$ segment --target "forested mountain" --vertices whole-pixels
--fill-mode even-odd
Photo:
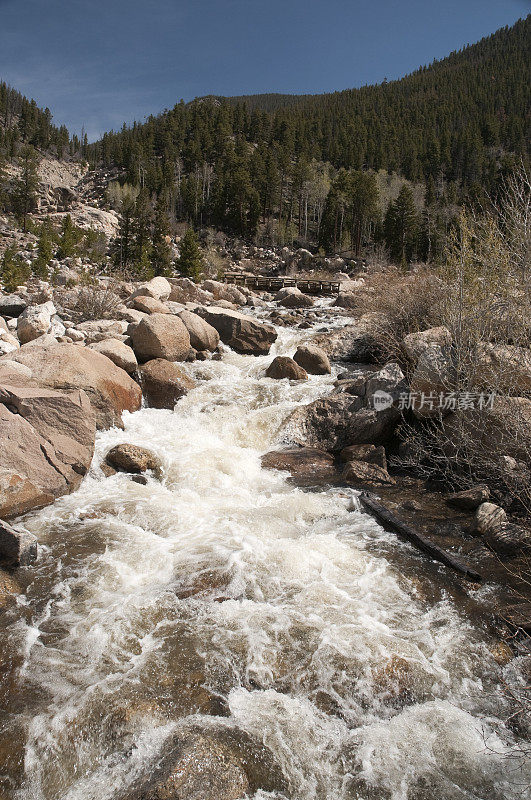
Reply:
[[[343,233],[349,231],[359,247],[376,228],[384,208],[377,209],[369,186],[369,212],[360,219],[343,220],[350,202],[343,197],[358,180],[349,173],[383,171],[400,174],[409,181],[425,183],[431,201],[450,205],[471,193],[495,190],[499,178],[529,153],[528,129],[530,104],[529,55],[531,48],[531,16],[398,81],[324,95],[293,96],[272,94],[233,98],[205,97],[186,104],[182,101],[169,111],[116,133],[110,132],[86,150],[91,164],[121,167],[126,183],[164,197],[164,204],[175,218],[221,227],[244,236],[254,236],[260,220],[277,242],[298,236],[320,241],[325,247],[344,246]],[[321,230],[325,202],[332,187],[339,205],[327,234]]]
[[[75,139],[71,142],[68,130],[64,125],[58,128],[52,124],[52,115],[48,108],[43,110],[39,108],[34,100],[29,100],[20,93],[3,82],[0,82],[0,155],[9,158],[16,156],[20,147],[25,145],[29,145],[44,151],[52,149],[60,158],[68,154],[72,145],[72,152],[78,152],[81,144]]]

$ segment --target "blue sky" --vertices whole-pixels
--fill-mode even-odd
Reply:
[[[66,124],[71,132],[80,133],[83,125],[91,140],[103,132],[173,106],[177,101],[207,94],[233,95],[266,92],[311,93],[333,91],[397,78],[517,20],[531,11],[531,0],[307,0],[31,0],[0,0],[0,78],[51,110],[56,124]]]

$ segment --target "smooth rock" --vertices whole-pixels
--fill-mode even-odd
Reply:
[[[190,336],[182,320],[170,314],[156,313],[144,318],[137,326],[130,325],[128,331],[131,337],[135,354],[139,360],[145,362],[153,359],[164,358],[170,361],[184,361],[190,349]]]
[[[191,346],[198,351],[213,351],[219,346],[220,337],[218,331],[205,320],[198,315],[187,310],[182,310],[178,315],[187,329],[190,337]]]
[[[162,464],[160,460],[152,451],[147,448],[131,444],[125,443],[114,446],[106,455],[105,460],[107,464],[117,470],[132,473],[141,473],[150,470],[160,475],[162,468]]]
[[[90,349],[100,353],[108,358],[117,366],[129,373],[133,373],[137,370],[138,364],[136,357],[133,350],[118,339],[108,339],[89,345]]]
[[[326,353],[322,348],[310,343],[298,347],[293,360],[309,374],[317,375],[330,374],[331,368],[330,362]]]
[[[507,522],[507,516],[505,511],[499,506],[490,502],[483,502],[477,509],[474,521],[475,532],[483,536],[498,532]]]
[[[163,359],[154,359],[144,364],[140,369],[140,375],[144,396],[148,405],[154,408],[160,408],[173,409],[178,400],[196,385],[193,379],[178,365]]]
[[[237,352],[250,355],[264,355],[268,353],[272,344],[277,339],[277,334],[273,326],[261,323],[252,317],[239,312],[217,307],[198,308],[197,313],[218,331],[222,341]]]
[[[55,307],[51,301],[39,305],[29,306],[24,310],[18,318],[17,327],[17,333],[20,343],[24,344],[33,340],[49,332],[52,324],[52,318],[56,311]]]
[[[149,296],[141,296],[134,298],[133,303],[135,309],[146,314],[160,313],[167,314],[171,312],[166,305],[160,300]]]
[[[266,377],[276,379],[303,380],[308,380],[308,373],[292,359],[286,356],[277,356],[267,368],[265,373]]]

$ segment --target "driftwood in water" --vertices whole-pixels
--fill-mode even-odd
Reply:
[[[377,502],[366,493],[362,493],[359,498],[362,505],[367,511],[387,527],[389,527],[408,540],[418,548],[440,562],[451,568],[469,580],[476,582],[481,581],[481,576],[477,573],[410,527],[389,510]]]

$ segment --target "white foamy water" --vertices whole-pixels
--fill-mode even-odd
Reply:
[[[23,754],[23,766],[6,791],[19,800],[121,800],[139,775],[148,774],[169,735],[190,723],[243,730],[266,745],[285,776],[283,791],[257,791],[254,800],[442,800],[519,798],[531,770],[512,768],[518,745],[501,721],[505,712],[496,665],[485,633],[464,618],[449,599],[424,600],[414,576],[418,557],[411,551],[409,572],[384,558],[390,547],[406,548],[365,515],[349,511],[349,490],[303,491],[286,482],[286,474],[261,469],[260,455],[278,443],[281,425],[292,409],[331,391],[334,376],[315,377],[295,385],[262,377],[271,357],[243,357],[227,350],[223,360],[185,365],[198,386],[171,411],[147,409],[125,417],[125,431],[113,430],[99,434],[92,471],[78,491],[31,517],[26,524],[43,542],[43,553],[16,619],[6,632],[6,645],[16,656],[16,703],[3,732]],[[142,486],[121,475],[104,478],[98,466],[110,446],[125,441],[152,448],[163,460],[164,477]],[[303,332],[282,329],[272,353],[292,353]]]

